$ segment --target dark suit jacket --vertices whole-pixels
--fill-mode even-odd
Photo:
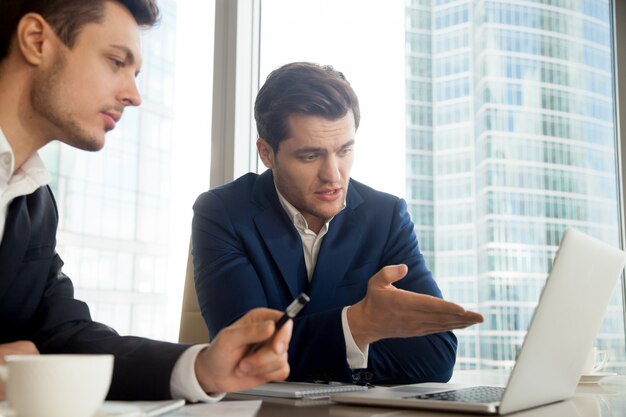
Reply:
[[[340,314],[343,307],[356,303],[365,295],[369,278],[384,266],[402,263],[408,264],[409,274],[395,285],[400,288],[441,297],[440,292],[419,250],[412,223],[403,200],[374,190],[354,180],[350,181],[346,208],[333,219],[328,232],[322,242],[315,270],[309,286],[300,236],[279,201],[270,170],[261,175],[247,174],[233,182],[201,194],[194,205],[192,245],[196,287],[203,316],[212,336],[252,308],[262,306],[283,310],[301,291],[306,291],[312,300],[295,320],[294,332],[289,350],[290,380],[333,380],[348,381],[365,378],[374,383],[407,383],[425,381],[448,381],[455,361],[456,339],[451,332],[421,337],[382,340],[370,345],[367,371],[351,372],[348,366]]]
[[[186,346],[133,337],[123,337],[107,326],[92,321],[87,305],[73,297],[73,287],[69,278],[61,271],[63,263],[55,250],[58,216],[53,196],[48,187],[41,187],[32,194],[16,198],[9,207],[4,234],[0,247],[0,344],[26,339],[34,342],[41,353],[110,353],[115,355],[113,378],[108,399],[170,399],[170,375],[176,361]]]

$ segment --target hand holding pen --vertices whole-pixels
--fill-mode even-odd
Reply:
[[[281,315],[279,311],[266,308],[257,308],[250,311],[236,322],[220,331],[210,346],[200,352],[196,361],[195,368],[196,375],[203,389],[207,392],[229,392],[247,389],[267,382],[284,380],[289,375],[289,367],[287,357],[287,352],[291,329],[289,319],[294,318],[310,300],[306,294],[300,294],[286,309]],[[270,318],[275,321],[271,334],[268,324]],[[262,352],[257,352],[264,346],[273,345],[272,349],[266,349]],[[255,339],[254,343],[250,344],[250,339]]]
[[[288,319],[280,330],[276,331],[276,323],[284,313],[279,311],[266,308],[255,308],[247,313],[231,325],[222,329],[215,337],[210,345],[201,350],[196,359],[194,366],[194,371],[200,385],[204,391],[213,393],[238,391],[247,389],[267,382],[284,380],[290,373],[287,351],[291,335],[292,325]],[[258,343],[267,343],[267,347],[260,350],[254,354],[250,354],[250,347]]]
[[[297,298],[293,300],[285,310],[283,314],[275,324],[275,328],[274,335],[267,341],[266,341],[253,345],[248,353],[251,354],[255,352],[267,343],[269,343],[273,337],[280,329],[289,319],[293,319],[308,303],[311,299],[305,293],[301,293]]]

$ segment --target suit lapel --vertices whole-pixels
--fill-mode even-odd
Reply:
[[[272,172],[268,170],[261,175],[253,191],[253,200],[262,207],[262,211],[254,217],[254,222],[282,276],[281,277],[288,287],[292,297],[294,298],[306,289],[308,283],[301,239],[296,229],[280,204],[273,182]]]
[[[15,199],[9,207],[8,214],[6,220],[4,233],[0,247],[0,297],[4,296],[11,284],[17,277],[18,271],[23,259],[29,240],[31,225],[27,204],[27,197],[23,196]]]
[[[364,199],[350,186],[347,201],[346,208],[331,221],[328,233],[323,239],[311,283],[309,293],[311,304],[316,310],[324,310],[336,307],[329,295],[333,294],[346,273],[353,257],[359,246],[363,230],[361,216],[355,210],[357,206],[361,204]]]

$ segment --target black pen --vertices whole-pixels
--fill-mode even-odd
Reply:
[[[275,325],[275,329],[274,336],[280,329],[289,319],[293,319],[306,305],[310,300],[307,294],[301,293],[298,297],[291,302],[285,310],[283,314],[277,321]],[[256,344],[251,348],[249,353],[254,353],[268,341],[264,341]]]

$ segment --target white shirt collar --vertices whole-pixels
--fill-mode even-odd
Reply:
[[[14,157],[12,149],[1,129],[0,130],[0,190],[6,188],[12,176],[14,167]]]
[[[49,183],[51,178],[49,173],[38,154],[34,152],[14,173],[15,157],[9,142],[0,128],[0,242],[2,241],[8,212],[8,207],[15,198],[31,194],[41,187]]]
[[[37,152],[32,155],[14,172],[15,158],[13,151],[1,128],[0,129],[0,190],[6,190],[9,185],[19,180],[25,180],[31,184],[30,188],[35,187],[33,190],[50,182],[51,176]]]

